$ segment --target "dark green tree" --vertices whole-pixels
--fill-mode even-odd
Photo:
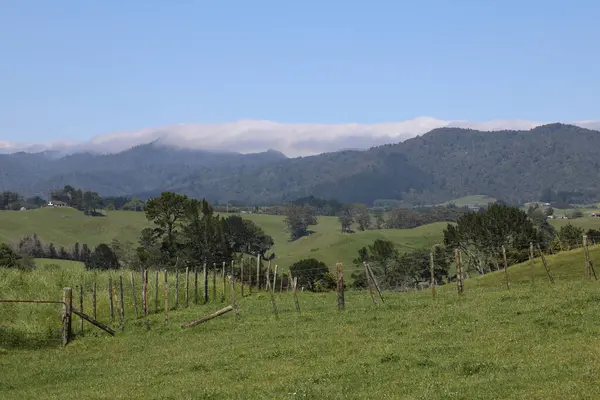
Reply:
[[[570,223],[566,225],[562,226],[559,232],[558,236],[560,240],[561,246],[563,250],[569,250],[577,247],[582,246],[582,242],[584,233],[583,229],[575,226]]]
[[[104,244],[99,244],[94,250],[91,254],[89,259],[85,263],[85,267],[88,269],[104,270],[115,269],[119,269],[119,261],[116,255],[108,245]]]
[[[461,248],[464,266],[475,270],[482,274],[491,270],[491,266],[501,262],[502,252],[502,246],[505,247],[509,258],[512,263],[522,262],[528,259],[528,251],[530,242],[546,246],[539,231],[526,213],[518,208],[504,205],[492,204],[486,211],[479,213],[468,213],[458,218],[456,225],[449,224],[444,231],[444,244],[448,249]]]
[[[153,222],[156,226],[155,231],[156,236],[160,238],[163,250],[168,256],[168,260],[173,260],[177,257],[178,249],[177,236],[179,232],[179,228],[189,206],[190,201],[188,197],[170,192],[163,192],[160,197],[149,199],[145,208],[145,213],[148,220]]]
[[[296,240],[309,234],[308,226],[315,225],[318,223],[313,207],[307,206],[300,206],[292,204],[285,207],[285,223],[291,240]]]
[[[326,264],[313,258],[299,260],[290,267],[290,271],[293,277],[297,278],[299,287],[303,287],[311,291],[315,291],[315,289],[320,282],[324,282],[329,271]]]
[[[0,243],[0,267],[14,268],[18,267],[18,258],[16,253],[5,243]]]

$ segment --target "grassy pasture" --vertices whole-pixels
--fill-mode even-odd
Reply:
[[[276,319],[266,293],[239,298],[240,320],[231,313],[191,329],[180,329],[180,324],[224,306],[220,301],[171,312],[167,327],[162,313],[150,316],[150,331],[145,328],[144,319],[133,319],[131,307],[126,310],[126,330],[112,338],[87,326],[84,335],[65,348],[50,346],[36,349],[0,348],[0,397],[14,399],[45,398],[81,398],[284,399],[307,398],[322,399],[592,399],[600,397],[600,346],[597,339],[600,328],[600,282],[583,280],[583,255],[580,249],[547,257],[557,283],[549,284],[539,259],[535,264],[536,283],[532,288],[530,263],[509,267],[513,290],[506,290],[502,271],[467,280],[464,295],[459,298],[454,285],[440,287],[434,300],[430,291],[385,294],[386,304],[373,305],[367,292],[347,291],[345,312],[337,312],[335,293],[316,294],[300,293],[301,314],[295,314],[292,297],[286,293],[276,295],[280,313]],[[0,270],[0,294],[58,297],[63,286],[96,280],[105,284],[109,274],[83,271],[80,264],[64,262],[52,267],[41,261],[39,270],[32,272]],[[33,330],[36,318],[57,318],[58,311],[41,315],[24,307],[9,308],[0,303],[0,314],[3,325],[15,314],[14,323]],[[99,318],[106,322],[108,309],[106,298],[99,302]],[[600,261],[600,246],[591,248],[591,259]]]
[[[352,260],[357,254],[358,249],[371,243],[378,238],[390,240],[395,243],[400,251],[409,251],[430,246],[441,241],[443,237],[442,232],[447,223],[437,223],[413,229],[383,230],[372,230],[350,234],[342,234],[337,217],[319,217],[319,224],[310,228],[315,232],[307,237],[291,242],[286,231],[283,216],[255,214],[246,214],[242,216],[251,220],[264,229],[267,234],[273,237],[275,244],[272,250],[277,256],[276,262],[282,270],[286,270],[293,263],[304,258],[314,257],[333,267],[337,261],[344,262],[349,273]],[[109,243],[116,238],[123,242],[128,241],[136,243],[142,229],[151,225],[146,219],[144,213],[137,212],[115,211],[109,212],[103,217],[87,217],[80,212],[69,208],[46,208],[19,212],[9,211],[0,211],[0,242],[12,243],[26,235],[36,233],[44,243],[50,242],[70,248],[75,242],[86,243],[92,247],[100,243]]]

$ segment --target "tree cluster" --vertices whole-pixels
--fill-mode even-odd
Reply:
[[[25,198],[18,193],[9,191],[5,191],[0,193],[0,210],[11,210],[15,211],[20,210],[23,206],[27,209],[33,209],[38,208],[47,203],[40,196],[29,197],[31,198]]]
[[[431,281],[430,250],[420,250],[400,254],[393,243],[387,240],[377,239],[371,245],[358,249],[358,257],[352,261],[360,272],[356,272],[352,275],[354,288],[366,288],[368,283],[362,263],[369,263],[381,286],[395,290],[404,290],[412,288],[419,283]],[[434,278],[438,285],[449,279],[448,273],[450,262],[448,251],[442,246],[435,246],[433,251],[434,261]]]
[[[285,207],[285,218],[284,222],[291,239],[293,241],[310,234],[309,227],[317,224],[318,222],[315,210],[313,207],[306,205],[302,205],[290,204]]]
[[[461,250],[464,268],[475,270],[482,274],[499,269],[503,261],[503,247],[506,251],[507,257],[511,264],[522,262],[529,258],[529,243],[539,244],[543,249],[548,246],[552,236],[546,229],[544,222],[536,224],[526,213],[518,208],[504,205],[493,204],[486,211],[479,213],[472,212],[459,217],[456,224],[449,224],[444,231],[444,244],[451,249],[457,248]]]
[[[382,209],[370,211],[366,205],[358,203],[349,203],[343,205],[338,215],[338,219],[340,223],[342,232],[347,233],[353,233],[352,227],[356,225],[356,229],[363,231],[369,229],[401,229],[412,228],[437,222],[456,222],[460,216],[471,211],[466,207],[437,206],[435,207],[422,207],[411,209],[398,207],[391,209],[387,214],[387,218]]]
[[[234,215],[223,218],[215,214],[210,204],[205,200],[189,199],[188,197],[170,192],[163,192],[161,196],[148,200],[145,209],[146,218],[153,223],[154,227],[144,229],[141,233],[137,254],[138,258],[142,265],[149,267],[157,267],[172,268],[179,263],[195,266],[202,263],[213,264],[229,263],[233,259],[235,252],[261,256],[265,258],[274,257],[266,254],[273,245],[273,239],[253,222]]]
[[[296,262],[290,267],[290,271],[293,277],[297,278],[298,286],[310,291],[329,291],[337,286],[336,280],[330,272],[326,264],[313,258],[305,259]]]

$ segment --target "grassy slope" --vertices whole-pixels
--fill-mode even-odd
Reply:
[[[268,296],[256,294],[239,300],[241,317],[237,323],[231,314],[184,331],[178,324],[221,307],[220,302],[170,313],[170,324],[164,327],[162,315],[152,315],[150,331],[146,331],[142,320],[133,320],[130,298],[126,296],[127,329],[113,339],[88,327],[85,335],[64,349],[51,347],[35,350],[0,349],[0,397],[13,399],[82,397],[87,398],[294,398],[507,399],[566,399],[599,398],[600,347],[595,339],[600,328],[598,305],[600,298],[598,282],[581,281],[581,250],[547,257],[558,283],[551,285],[544,279],[540,264],[536,263],[540,276],[533,291],[529,282],[529,264],[510,267],[513,289],[509,292],[504,289],[502,272],[467,281],[465,296],[458,298],[453,285],[440,289],[434,301],[428,291],[407,294],[387,293],[385,305],[375,308],[366,292],[347,292],[347,312],[335,312],[335,294],[300,294],[302,315],[294,314],[292,296],[277,294],[281,317],[273,317]],[[42,267],[34,273],[0,270],[0,292],[54,293],[70,281],[85,278],[90,283],[92,273],[82,271],[77,263],[64,263],[59,270]],[[107,320],[107,301],[103,296],[99,303],[100,319]],[[600,261],[600,248],[592,248],[592,259]],[[31,321],[38,313],[21,315]],[[107,280],[104,272],[96,278]]]
[[[282,216],[249,214],[242,216],[254,221],[274,238],[275,244],[273,250],[277,256],[276,263],[285,270],[294,262],[303,258],[314,257],[332,266],[340,260],[348,267],[356,256],[358,248],[370,244],[377,238],[392,240],[398,247],[401,252],[430,246],[442,240],[442,231],[446,224],[441,223],[424,226],[415,229],[367,231],[353,234],[344,234],[340,232],[338,219],[334,217],[320,217],[318,225],[311,228],[315,233],[310,236],[293,242],[289,241]],[[102,243],[110,243],[112,239],[117,238],[122,241],[136,242],[140,231],[145,227],[150,226],[143,213],[112,211],[105,217],[86,217],[79,211],[65,209],[43,209],[19,212],[0,212],[0,242],[14,242],[26,234],[37,233],[43,241],[71,247],[76,241],[93,246]]]

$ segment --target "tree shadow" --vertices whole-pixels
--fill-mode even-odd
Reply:
[[[15,349],[32,350],[56,347],[60,346],[62,342],[61,341],[60,332],[49,331],[45,333],[32,333],[18,330],[6,329],[0,328],[0,349]]]

